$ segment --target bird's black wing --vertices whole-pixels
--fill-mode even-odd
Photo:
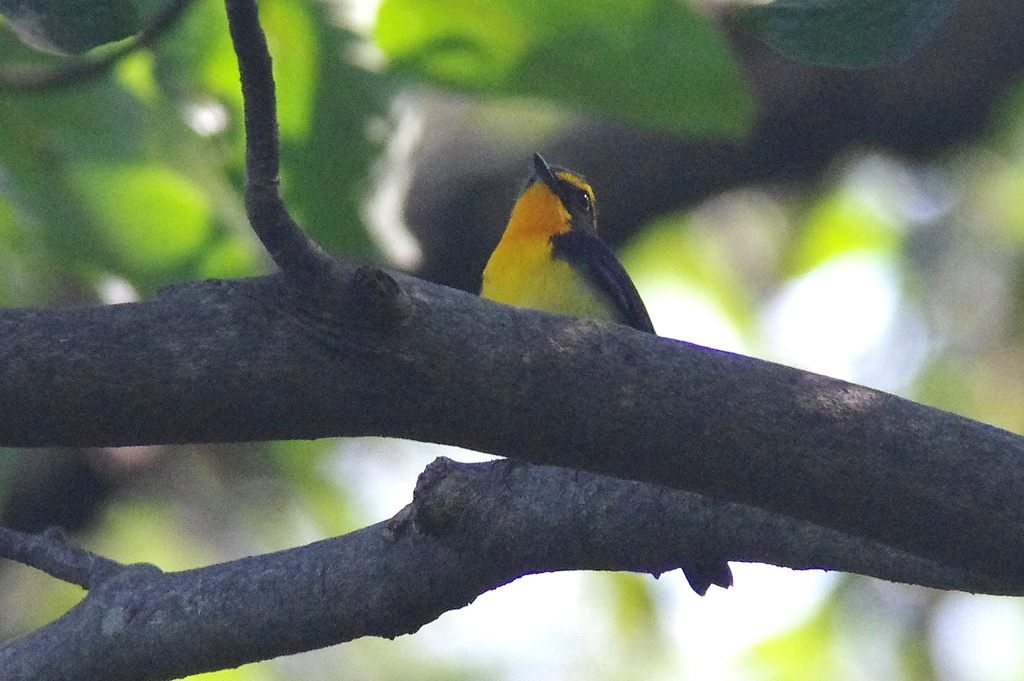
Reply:
[[[563,260],[584,276],[611,304],[615,311],[616,321],[641,331],[656,333],[645,306],[628,274],[609,247],[595,234],[588,230],[574,229],[564,234],[558,234],[552,237],[553,257]]]

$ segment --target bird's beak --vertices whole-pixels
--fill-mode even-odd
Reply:
[[[533,158],[535,170],[538,176],[548,187],[554,193],[558,196],[558,184],[555,175],[543,157],[539,153],[535,153]]]

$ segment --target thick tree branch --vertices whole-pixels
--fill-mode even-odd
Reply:
[[[278,276],[231,282],[208,282],[171,289],[153,302],[53,312],[25,310],[0,312],[0,444],[12,446],[140,444],[379,435],[453,444],[541,464],[553,464],[688,490],[781,513],[1014,584],[1024,580],[1024,439],[1004,431],[863,387],[754,359],[633,332],[629,329],[513,308],[410,278],[339,266],[339,284],[310,299]]]
[[[421,476],[412,505],[392,519],[342,537],[291,550],[178,573],[163,573],[150,566],[132,566],[115,572],[61,619],[0,649],[0,667],[4,679],[57,681],[97,677],[109,680],[168,679],[330,645],[366,635],[392,637],[413,632],[446,611],[468,605],[479,594],[526,574],[557,570],[629,570],[659,574],[702,555],[712,542],[734,556],[794,566],[849,569],[899,578],[912,566],[913,580],[947,588],[966,585],[994,592],[1021,591],[908,556],[881,546],[789,520],[787,526],[765,523],[765,513],[737,506],[721,517],[698,516],[701,505],[691,494],[562,469],[498,462],[465,466],[439,458]]]

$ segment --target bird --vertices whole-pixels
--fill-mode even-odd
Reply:
[[[570,316],[616,322],[650,334],[656,333],[648,312],[632,280],[611,249],[597,234],[594,191],[583,177],[562,167],[550,165],[540,154],[533,154],[533,171],[513,208],[505,231],[483,270],[481,296],[498,302]],[[712,584],[727,588],[733,584],[733,574],[725,560],[708,560],[684,564],[683,571],[694,591],[703,597]]]

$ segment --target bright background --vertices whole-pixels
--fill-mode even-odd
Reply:
[[[648,216],[619,249],[662,335],[757,356],[875,387],[1024,433],[1024,348],[1019,298],[1024,248],[1024,86],[1003,93],[998,112],[983,136],[956,149],[913,162],[876,147],[847,150],[813,181],[761,182]],[[498,216],[506,216],[532,151],[585,145],[580,131],[624,126],[656,131],[649,144],[678,135],[710,140],[743,134],[754,108],[726,42],[696,15],[660,4],[667,45],[686,35],[685,49],[668,50],[650,72],[626,50],[592,72],[575,62],[550,64],[551,52],[530,52],[528,39],[556,34],[554,56],[586,49],[563,29],[588,25],[592,40],[648,40],[641,3],[558,3],[557,13],[524,13],[513,0],[461,4],[387,1],[375,25],[375,7],[312,4],[304,0],[267,0],[261,6],[279,78],[284,192],[301,223],[333,253],[437,273],[441,281],[473,280],[481,264],[457,256],[446,271],[432,254],[433,223],[413,220],[417,207],[454,181]],[[201,677],[237,681],[284,679],[533,679],[900,680],[997,681],[1024,678],[1024,610],[1018,600],[937,592],[853,576],[736,564],[736,586],[697,598],[677,571],[661,577],[586,573],[534,575],[480,597],[476,602],[394,642],[370,639]],[[0,94],[0,305],[57,306],[136,301],[173,282],[264,273],[269,267],[246,224],[241,200],[242,152],[237,77],[219,2],[200,0],[157,48],[124,58],[106,80],[62,91]],[[182,569],[306,543],[385,519],[409,502],[417,474],[439,453],[467,462],[483,455],[404,441],[361,439],[229,446],[157,447],[61,452],[0,450],[2,522],[31,530],[54,522],[70,527],[85,546],[118,560]],[[36,572],[0,563],[0,638],[11,637],[60,616],[82,593]],[[575,166],[594,177],[600,207],[615,215],[615,178],[635,169]],[[501,218],[464,224],[456,239],[489,250],[502,227]],[[488,50],[416,52],[445,30],[472,37]],[[0,63],[52,62],[22,46],[0,28]],[[641,85],[634,92],[618,67]]]

